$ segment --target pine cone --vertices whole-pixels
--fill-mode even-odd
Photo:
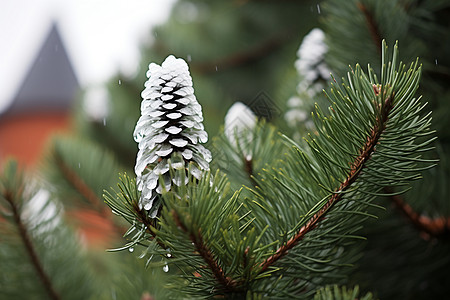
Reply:
[[[141,95],[143,99],[141,106],[141,116],[137,123],[134,133],[134,138],[139,146],[135,169],[138,190],[142,192],[139,204],[141,209],[148,210],[151,217],[156,217],[159,205],[154,203],[157,195],[162,193],[162,186],[157,182],[161,174],[164,179],[164,189],[170,190],[172,182],[178,186],[187,182],[182,183],[180,178],[171,178],[169,174],[169,158],[172,168],[176,169],[183,168],[187,169],[187,163],[193,162],[190,171],[195,178],[199,179],[201,175],[201,170],[208,170],[211,159],[211,152],[198,143],[207,143],[208,137],[203,125],[202,109],[195,96],[187,63],[182,59],[169,55],[161,66],[154,63],[150,64],[147,74],[148,80],[145,84],[145,88]]]

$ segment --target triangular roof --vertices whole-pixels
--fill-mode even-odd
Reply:
[[[58,30],[56,24],[52,24],[46,38],[37,54],[18,91],[10,105],[2,114],[17,114],[29,112],[50,111],[66,111],[70,108],[79,88],[79,84]]]

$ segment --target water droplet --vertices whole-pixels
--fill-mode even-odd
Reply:
[[[119,78],[118,83],[120,86],[121,84],[121,80]]]
[[[321,5],[317,4],[317,8],[318,14],[321,14],[320,6]]]
[[[191,55],[189,53],[187,56],[187,61],[190,62],[192,61]]]
[[[169,266],[167,264],[163,267],[163,271],[167,273],[169,270]]]
[[[131,247],[128,249],[130,253],[134,252],[134,248],[132,247]]]

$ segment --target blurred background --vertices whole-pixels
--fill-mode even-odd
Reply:
[[[140,58],[139,45],[153,43],[154,36],[150,34],[153,26],[163,23],[167,19],[174,0],[150,0],[112,1],[100,0],[96,1],[58,0],[5,0],[0,2],[0,164],[6,157],[15,156],[23,165],[32,166],[39,157],[46,142],[52,132],[68,130],[70,123],[70,110],[82,90],[103,85],[110,77],[119,72],[124,76],[133,77],[138,70]]]
[[[209,134],[208,148],[214,148],[213,138],[219,133],[228,109],[236,102],[244,103],[257,115],[278,124],[280,129],[286,129],[284,118],[287,100],[295,94],[299,76],[294,63],[298,59],[297,52],[304,36],[320,23],[321,1],[287,1],[281,5],[275,1],[138,0],[127,1],[48,0],[7,0],[0,3],[0,168],[11,156],[32,175],[42,181],[42,185],[70,208],[68,213],[81,230],[83,238],[90,245],[110,245],[107,232],[117,238],[111,216],[102,199],[104,190],[116,185],[117,174],[121,172],[133,173],[137,150],[137,145],[133,138],[133,131],[140,114],[141,95],[150,61],[160,64],[170,54],[187,60],[193,78],[195,94],[203,110],[205,128]],[[223,149],[215,149],[218,162]],[[304,101],[311,109],[313,102]],[[102,168],[94,167],[104,163]]]
[[[282,5],[269,1],[165,1],[161,0],[105,1],[22,0],[16,1],[7,0],[0,3],[0,66],[0,80],[2,88],[0,92],[0,163],[12,155],[24,166],[33,166],[46,155],[50,137],[54,133],[68,132],[113,151],[120,163],[127,169],[133,167],[137,147],[131,135],[139,115],[140,93],[146,80],[145,74],[150,62],[160,63],[170,54],[183,58],[189,63],[197,98],[203,107],[205,128],[211,136],[216,135],[230,106],[236,102],[244,102],[257,115],[273,121],[283,120],[287,100],[296,93],[298,75],[294,65],[297,50],[304,36],[320,23],[322,1],[287,1]]]

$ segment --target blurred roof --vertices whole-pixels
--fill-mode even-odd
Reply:
[[[53,23],[40,49],[37,53],[16,94],[10,104],[2,114],[6,115],[30,112],[51,111],[67,111],[75,97],[79,86],[75,73],[66,51],[57,27],[55,23]]]
[[[123,76],[133,76],[138,70],[140,58],[139,44],[152,42],[153,38],[150,28],[165,21],[175,0],[138,0],[120,1],[98,0],[94,1],[84,0],[1,0],[0,5],[0,109],[0,114],[11,106],[15,96],[19,96],[18,91],[27,76],[37,54],[53,25],[52,22],[57,22],[59,33],[76,74],[78,81],[82,88],[101,85],[119,71]]]

